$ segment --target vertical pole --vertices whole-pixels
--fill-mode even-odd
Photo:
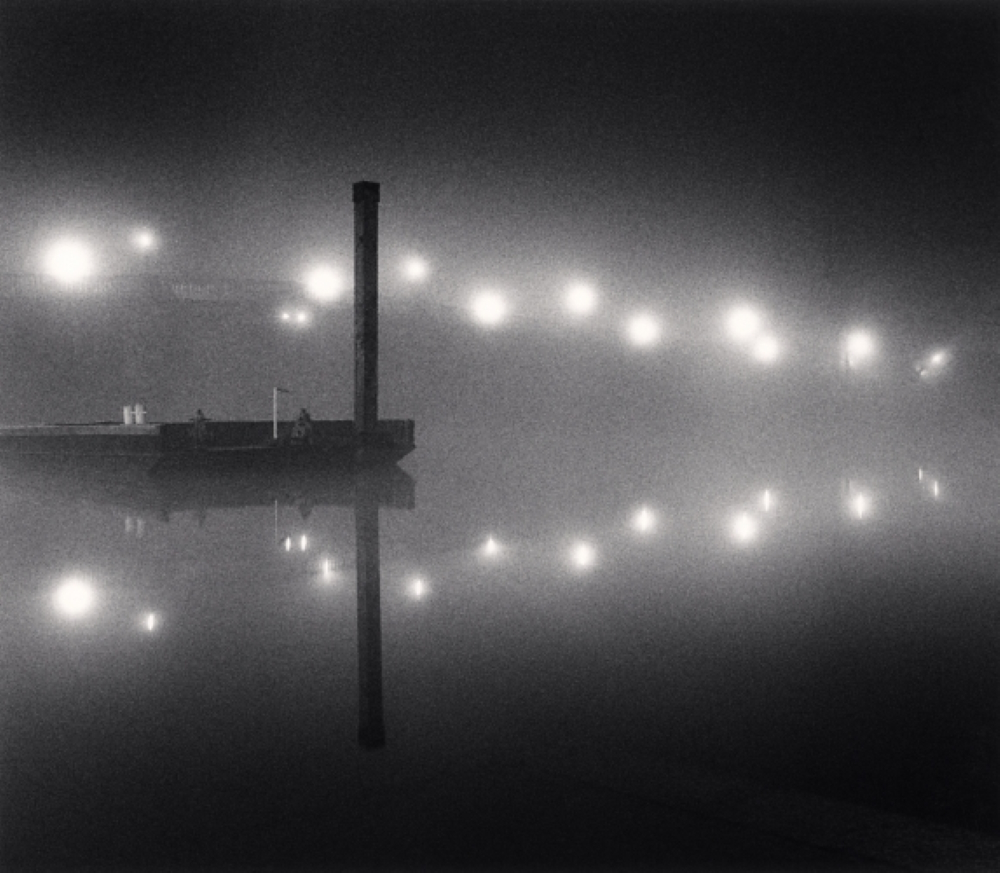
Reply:
[[[381,748],[386,744],[383,711],[382,655],[380,605],[379,513],[378,496],[371,482],[363,475],[358,475],[355,486],[355,515],[356,537],[358,658],[359,682],[359,716],[358,739],[363,747],[371,749]]]
[[[377,403],[378,385],[377,373],[378,353],[378,205],[380,197],[380,187],[378,183],[361,181],[353,185],[353,201],[355,205],[355,431],[362,441],[374,432],[378,417]]]
[[[276,442],[278,438],[278,389],[276,386],[273,391],[273,401],[272,408],[273,416],[273,437]]]

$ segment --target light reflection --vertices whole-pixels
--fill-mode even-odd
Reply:
[[[756,336],[761,326],[761,316],[748,305],[740,305],[733,308],[729,313],[726,319],[726,329],[731,339],[739,343],[747,343]]]
[[[74,284],[82,281],[90,276],[94,270],[93,257],[89,247],[81,241],[74,239],[64,239],[53,244],[48,251],[45,258],[45,272],[57,281],[63,284]]]
[[[82,578],[72,577],[63,582],[55,591],[53,597],[55,607],[59,613],[68,618],[74,619],[82,617],[91,611],[97,598],[93,585]]]
[[[763,492],[761,496],[761,507],[765,513],[769,513],[774,508],[774,495],[771,489],[767,487]]]
[[[641,506],[635,513],[632,518],[632,526],[638,533],[649,533],[656,527],[656,517],[652,510],[646,506]]]
[[[477,322],[486,327],[494,327],[499,325],[507,318],[508,306],[504,298],[496,292],[486,291],[479,294],[473,298],[471,305],[472,315]]]
[[[917,366],[917,370],[920,377],[925,380],[932,379],[938,376],[944,371],[951,359],[951,355],[949,351],[945,349],[939,349],[926,356]]]
[[[481,548],[481,552],[483,556],[489,558],[496,557],[500,551],[500,546],[493,536],[489,536]]]
[[[300,551],[305,551],[308,547],[308,537],[304,534],[301,535],[299,543],[300,547]]]
[[[581,570],[589,569],[593,567],[596,562],[596,551],[590,543],[583,541],[579,541],[574,543],[570,550],[570,560],[575,567]]]
[[[862,490],[853,494],[849,500],[849,508],[852,516],[858,520],[864,520],[870,517],[872,510],[872,500],[870,495]]]
[[[408,589],[411,597],[418,600],[422,599],[428,595],[429,591],[429,586],[423,578],[419,577],[415,577],[409,584]]]
[[[404,277],[407,281],[416,283],[423,282],[429,274],[429,266],[426,260],[418,256],[413,255],[405,259],[402,265],[402,272]]]
[[[632,344],[639,347],[649,347],[655,344],[660,339],[661,333],[660,323],[651,315],[644,312],[633,316],[626,325],[627,336]]]
[[[848,333],[845,340],[845,358],[847,367],[852,369],[867,364],[873,360],[877,347],[874,335],[869,330],[855,329]]]
[[[755,339],[751,349],[751,353],[755,360],[761,363],[770,364],[776,362],[780,356],[781,352],[781,347],[777,339],[771,335],[764,335]]]
[[[151,230],[147,228],[139,228],[132,233],[132,242],[135,248],[146,253],[152,250],[156,247],[157,239]]]
[[[759,524],[757,520],[751,513],[745,511],[737,514],[733,519],[730,526],[731,535],[736,542],[742,545],[746,545],[755,541],[759,535]]]
[[[597,297],[595,290],[589,285],[584,283],[575,283],[569,287],[564,298],[565,308],[572,314],[576,316],[585,316],[590,314],[596,309]]]
[[[149,612],[144,615],[142,623],[144,628],[149,632],[153,632],[159,627],[160,623],[159,616],[154,612]]]

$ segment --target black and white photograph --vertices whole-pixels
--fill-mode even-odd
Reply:
[[[1000,4],[986,0],[0,0],[0,871],[37,871],[682,871],[871,873],[1000,870]]]

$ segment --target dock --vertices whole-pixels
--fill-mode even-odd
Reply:
[[[304,422],[277,422],[277,400],[273,421],[214,421],[199,414],[187,422],[146,422],[144,415],[132,418],[126,406],[123,420],[0,426],[0,455],[135,456],[158,458],[164,464],[188,465],[225,464],[244,467],[301,464],[394,464],[415,448],[413,419],[380,419],[378,415],[378,211],[380,184],[364,181],[353,184],[355,227],[354,356],[354,420],[308,420]]]

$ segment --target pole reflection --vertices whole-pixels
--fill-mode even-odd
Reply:
[[[358,658],[359,713],[358,740],[362,747],[372,749],[382,748],[386,742],[384,725],[380,585],[379,506],[376,491],[371,480],[371,470],[359,472],[354,507],[356,540]]]

